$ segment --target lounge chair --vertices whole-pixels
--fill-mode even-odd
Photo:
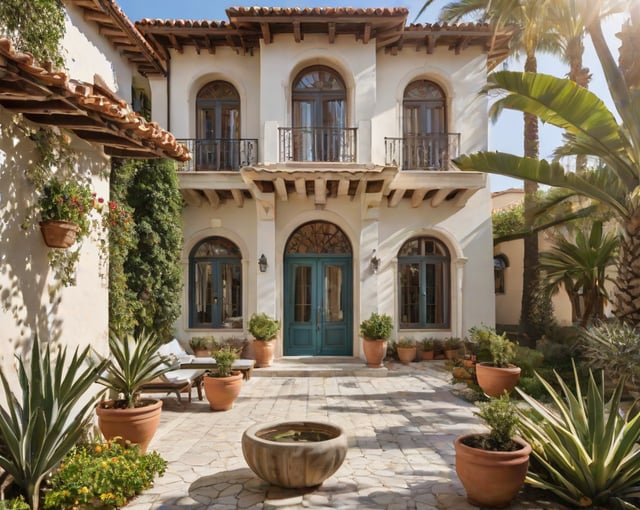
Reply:
[[[193,359],[193,355],[189,355],[179,343],[176,338],[161,347],[158,351],[160,355],[169,357],[175,360],[176,369],[165,373],[164,375],[144,384],[141,388],[141,392],[162,392],[175,393],[179,402],[182,402],[181,393],[187,393],[189,403],[192,400],[191,391],[193,387],[196,387],[199,401],[203,399],[202,392],[202,379],[206,370],[193,368],[178,368],[181,363],[185,363]]]

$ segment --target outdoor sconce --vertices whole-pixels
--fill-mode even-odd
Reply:
[[[259,258],[258,263],[260,271],[261,272],[266,272],[268,266],[268,262],[266,257],[263,253]]]
[[[376,251],[374,248],[372,255],[372,257],[370,261],[370,267],[373,273],[377,273],[378,269],[379,269],[380,261],[379,257],[376,256]]]

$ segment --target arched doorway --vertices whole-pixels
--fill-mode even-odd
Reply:
[[[290,237],[285,247],[284,264],[284,355],[294,356],[298,355],[351,356],[353,351],[353,312],[352,253],[351,244],[342,230],[334,224],[323,221],[313,221],[300,226]]]

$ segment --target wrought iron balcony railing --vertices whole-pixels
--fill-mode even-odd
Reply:
[[[236,171],[245,166],[251,166],[257,164],[258,150],[258,139],[181,139],[177,140],[186,146],[193,156],[191,160],[182,164],[180,171]]]
[[[448,170],[451,159],[459,156],[460,138],[460,133],[445,133],[443,134],[412,135],[401,138],[385,138],[385,164],[390,165],[398,165],[403,170]]]
[[[287,128],[279,128],[279,161],[284,162],[290,161],[305,162],[356,162],[356,138],[357,128],[313,127],[307,127],[295,128],[289,127]]]

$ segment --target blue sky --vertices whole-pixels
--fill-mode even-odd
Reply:
[[[237,0],[117,0],[120,6],[132,21],[144,18],[216,20],[228,20],[224,9],[234,6],[250,6],[258,4],[253,0],[245,2]],[[259,2],[260,6],[297,7],[407,7],[410,12],[408,21],[413,22],[417,13],[423,4],[423,0],[320,0],[313,2],[302,0],[277,0],[269,2]],[[504,112],[496,123],[489,127],[489,149],[522,154],[522,115],[515,112]],[[586,44],[585,65],[591,69],[593,76],[590,88],[610,105],[606,84],[593,50],[587,40]],[[559,130],[548,126],[541,126],[540,157],[550,157],[553,150],[561,141]],[[563,77],[568,70],[567,66],[553,58],[543,55],[538,58],[539,71]],[[498,176],[490,176],[491,191],[497,191],[512,187],[522,187],[521,181]],[[442,6],[451,0],[438,0],[417,20],[422,23],[435,22]],[[614,54],[619,44],[614,35],[620,28],[619,18],[610,20],[605,26],[605,32],[609,35]],[[512,70],[521,70],[523,61],[510,60],[507,67]]]

